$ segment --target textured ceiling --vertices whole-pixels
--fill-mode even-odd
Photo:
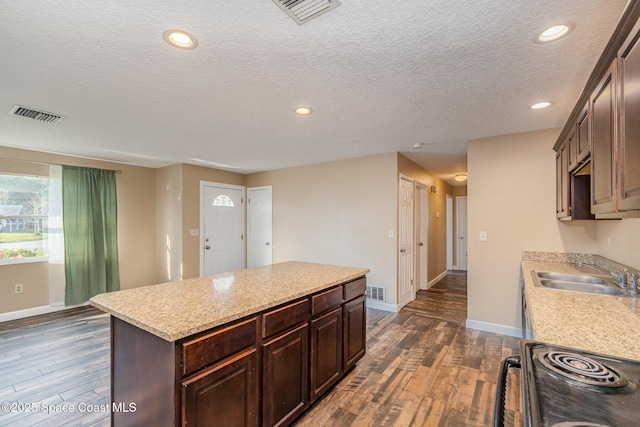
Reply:
[[[466,144],[470,139],[562,126],[623,11],[626,0],[400,0],[393,2],[342,0],[341,6],[299,27],[270,0],[195,0],[186,2],[119,0],[92,3],[85,0],[18,0],[0,5],[0,145],[69,154],[155,167],[178,163],[191,163],[244,173],[398,151],[449,182],[456,172],[466,171]],[[6,114],[15,103],[68,116],[58,124],[45,124]],[[199,47],[188,51],[171,48],[161,37],[164,29],[181,28],[197,36]],[[559,22],[572,22],[576,27],[570,35],[552,44],[535,44],[532,39],[545,28]],[[554,106],[541,112],[527,109],[533,102],[552,99]],[[313,107],[311,116],[295,116],[293,108],[302,104]],[[425,143],[424,148],[413,150],[414,143]]]

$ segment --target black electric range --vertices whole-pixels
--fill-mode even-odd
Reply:
[[[504,422],[504,395],[508,368],[515,367],[521,369],[523,426],[574,427],[623,427],[640,426],[640,361],[621,358],[528,340],[520,340],[520,356],[513,356],[503,361],[497,391],[494,418],[494,426],[502,426]]]

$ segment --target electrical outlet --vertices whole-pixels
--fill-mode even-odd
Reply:
[[[14,293],[17,294],[23,293],[23,284],[16,284],[14,288]]]

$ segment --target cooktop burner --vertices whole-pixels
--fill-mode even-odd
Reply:
[[[538,355],[540,361],[546,368],[578,385],[587,386],[592,386],[600,388],[618,388],[628,386],[628,380],[611,368],[586,356],[575,353],[560,351],[548,351]]]

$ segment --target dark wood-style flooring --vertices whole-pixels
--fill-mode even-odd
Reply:
[[[315,406],[297,422],[295,426],[490,426],[493,413],[493,403],[500,359],[517,352],[519,339],[465,328],[466,312],[466,274],[462,272],[449,272],[448,276],[428,291],[419,291],[416,299],[397,314],[371,309],[367,310],[368,353],[349,374]],[[101,411],[110,399],[109,323],[107,315],[89,306],[63,312],[15,321],[0,323],[0,403],[6,403],[0,410],[0,426],[109,426],[109,413]],[[506,419],[509,425],[521,425],[516,374],[511,374],[507,403]],[[63,412],[63,408],[73,408],[74,412]]]

